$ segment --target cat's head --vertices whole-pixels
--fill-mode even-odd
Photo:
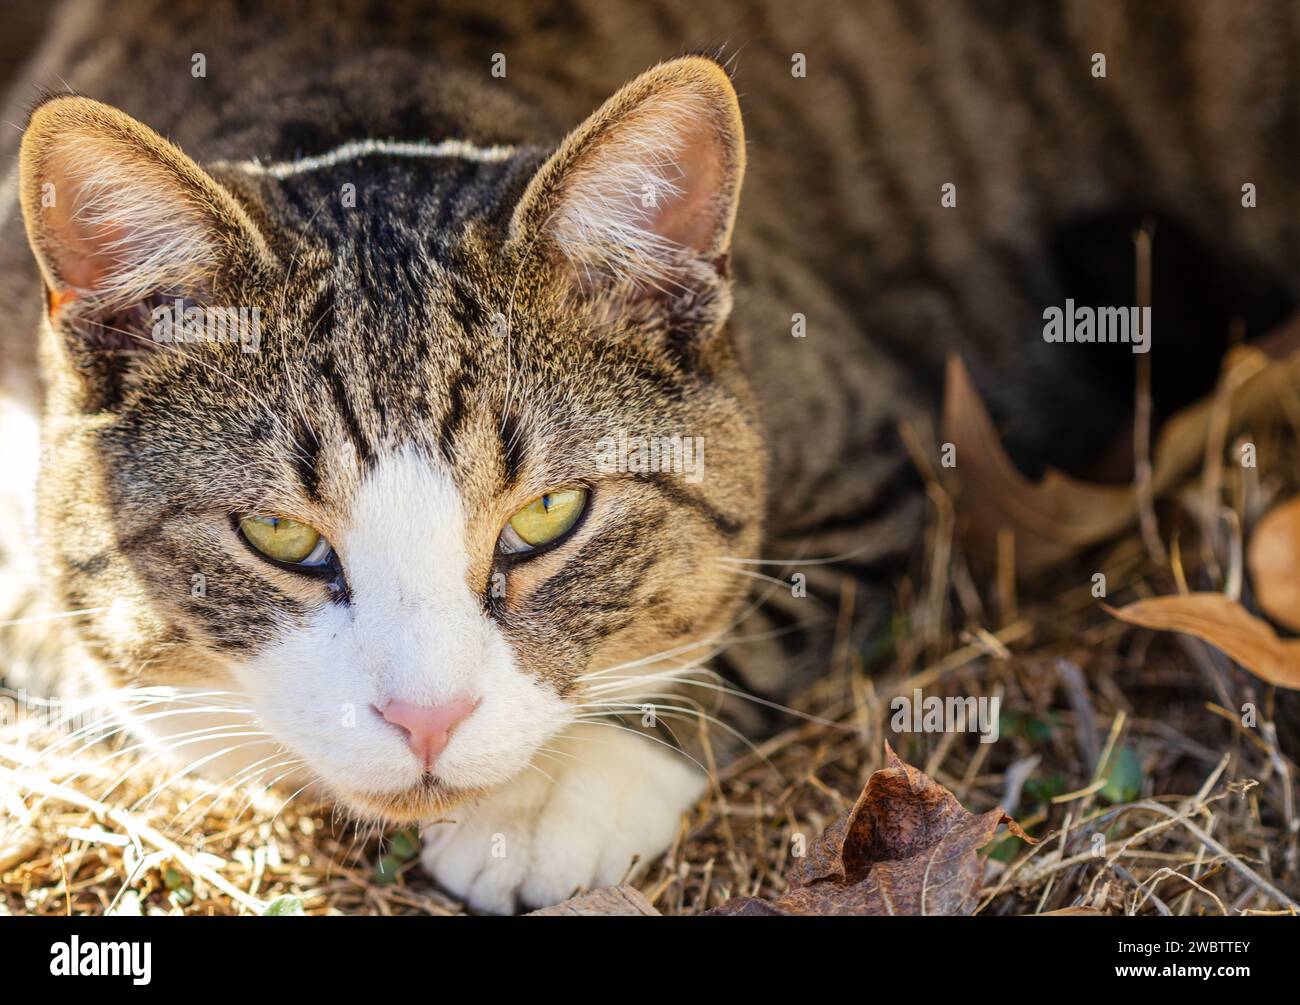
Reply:
[[[723,558],[752,553],[758,541],[765,488],[763,439],[728,333],[727,255],[745,159],[737,98],[723,69],[705,58],[664,63],[623,88],[554,150],[373,142],[289,164],[199,165],[136,120],[84,97],[54,97],[35,109],[22,144],[21,195],[28,234],[45,282],[48,308],[41,335],[48,394],[40,501],[44,556],[92,654],[116,684],[227,692],[270,736],[219,728],[186,740],[185,754],[244,744],[237,764],[276,759],[279,746],[359,811],[405,820],[510,779],[568,722],[642,700],[629,678],[677,671],[704,656],[744,603],[746,583]],[[171,739],[205,721],[158,717]]]

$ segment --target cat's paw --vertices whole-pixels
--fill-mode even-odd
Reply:
[[[596,725],[579,726],[547,745],[559,755],[543,757],[511,783],[472,804],[458,807],[448,815],[455,820],[426,827],[421,862],[440,884],[475,910],[505,913],[559,903],[576,891],[614,884],[625,877],[635,855],[643,863],[669,846],[683,812],[704,792],[706,778],[686,756],[646,738]]]

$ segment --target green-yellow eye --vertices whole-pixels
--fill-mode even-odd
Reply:
[[[572,529],[585,508],[588,494],[586,489],[574,488],[549,492],[532,501],[511,518],[499,539],[499,548],[503,553],[512,554],[527,552],[554,542]]]
[[[325,565],[333,551],[318,530],[309,525],[284,517],[245,517],[239,520],[239,528],[245,539],[258,551],[270,559],[289,564],[309,566]]]

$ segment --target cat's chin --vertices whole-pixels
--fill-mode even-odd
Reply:
[[[405,790],[384,793],[362,792],[337,793],[337,800],[347,806],[356,814],[390,824],[422,823],[436,820],[455,806],[482,796],[486,790],[450,787],[433,776],[426,775],[420,783]]]

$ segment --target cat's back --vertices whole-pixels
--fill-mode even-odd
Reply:
[[[50,38],[7,104],[6,119],[21,122],[37,88],[72,89],[114,105],[161,131],[198,160],[295,159],[368,138],[550,144],[646,66],[689,50],[715,52],[733,69],[745,119],[749,161],[735,244],[738,279],[753,295],[740,299],[740,328],[752,339],[789,330],[793,314],[850,347],[831,352],[832,364],[871,341],[906,362],[920,383],[933,383],[955,341],[1000,366],[1025,328],[1014,306],[1048,294],[1039,246],[1045,221],[1100,205],[1120,191],[1221,204],[1218,230],[1273,253],[1289,236],[1279,214],[1243,223],[1224,198],[1244,177],[1297,206],[1287,173],[1300,155],[1295,71],[1300,19],[1286,0],[1118,5],[1075,0],[1057,5],[810,1],[793,8],[773,0],[655,0],[651,2],[472,0],[402,3],[200,0],[74,0],[52,14]],[[10,200],[0,272],[0,307],[32,313],[31,266]],[[800,365],[789,343],[769,339],[760,368],[779,376]],[[1095,74],[1096,55],[1109,59],[1108,72]]]

